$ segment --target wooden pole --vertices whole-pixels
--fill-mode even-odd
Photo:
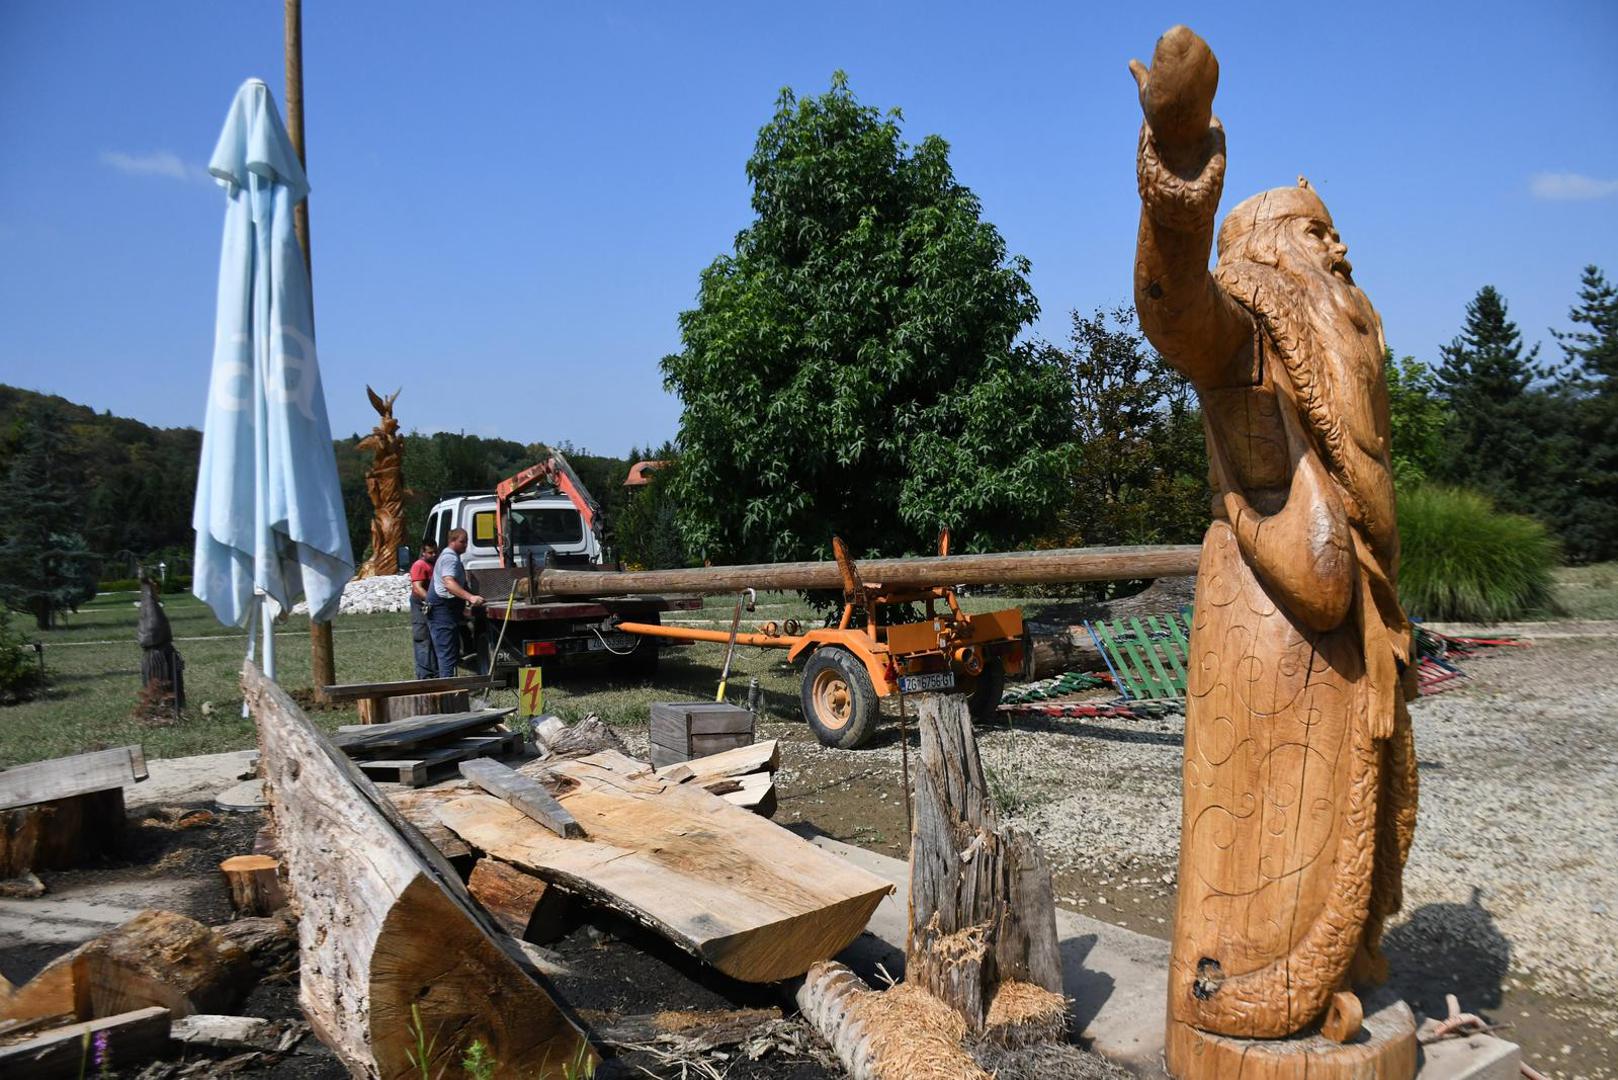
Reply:
[[[305,145],[303,97],[301,0],[285,0],[285,33],[286,103],[288,133],[301,164],[307,169]],[[331,622],[310,621],[311,675],[316,700],[324,704],[326,700],[322,687],[336,683]],[[308,202],[307,197],[294,207],[294,226],[310,278],[311,330],[313,326],[312,266]]]
[[[888,588],[945,585],[998,585],[1157,578],[1195,575],[1201,550],[1199,545],[1102,547],[864,560],[857,565],[862,579]],[[538,573],[538,593],[559,596],[600,596],[645,593],[727,593],[750,587],[760,590],[841,589],[842,579],[837,563],[830,561],[706,567],[658,571],[624,572],[545,569]]]

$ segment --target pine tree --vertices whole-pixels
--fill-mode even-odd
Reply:
[[[1538,345],[1525,351],[1517,326],[1508,318],[1506,302],[1494,287],[1485,285],[1468,305],[1462,333],[1441,350],[1443,361],[1435,373],[1439,394],[1448,402],[1450,413],[1446,433],[1446,456],[1438,471],[1438,479],[1484,490],[1512,509],[1534,510],[1526,505],[1544,475],[1542,428],[1548,417],[1544,395],[1529,392],[1541,372],[1536,366]]]
[[[80,485],[75,483],[65,424],[53,410],[43,410],[24,424],[18,449],[0,486],[0,601],[12,609],[33,614],[39,630],[50,630],[58,613],[75,608],[95,593],[96,561],[81,537],[84,508]]]
[[[1580,562],[1618,558],[1618,288],[1606,281],[1600,268],[1593,265],[1584,268],[1578,302],[1568,314],[1575,330],[1551,331],[1563,350],[1566,368],[1559,394],[1570,417],[1567,433],[1574,443],[1563,466],[1563,482],[1555,524],[1570,557]]]

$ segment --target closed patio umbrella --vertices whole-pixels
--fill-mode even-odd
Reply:
[[[274,676],[266,596],[284,610],[306,596],[313,620],[331,619],[354,565],[314,342],[309,275],[293,228],[293,209],[309,192],[306,176],[265,83],[251,78],[238,90],[208,168],[228,197],[219,276],[215,345],[193,521],[196,532],[193,591],[227,625],[246,625],[257,607],[265,610],[265,671]]]

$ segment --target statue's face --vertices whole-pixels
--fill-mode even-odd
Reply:
[[[1347,249],[1329,218],[1323,215],[1311,215],[1292,219],[1286,226],[1295,251],[1304,261],[1352,285],[1352,265],[1346,257]]]

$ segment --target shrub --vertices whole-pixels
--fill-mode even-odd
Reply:
[[[34,695],[44,682],[36,655],[30,644],[12,624],[10,612],[0,605],[0,704],[9,704],[25,700]]]
[[[1520,617],[1531,610],[1548,606],[1552,581],[1551,572],[1560,557],[1559,545],[1542,524],[1529,517],[1499,511],[1487,497],[1474,491],[1423,484],[1401,493],[1397,504],[1401,545],[1400,591],[1402,603],[1412,615],[1430,619],[1489,622]]]

